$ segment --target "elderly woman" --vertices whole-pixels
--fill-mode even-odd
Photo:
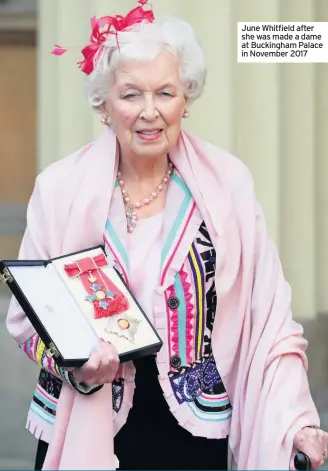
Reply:
[[[84,60],[79,64],[86,77],[86,89],[91,106],[100,113],[105,129],[99,138],[71,155],[53,164],[38,176],[27,214],[27,226],[19,258],[54,257],[104,242],[109,261],[119,270],[163,340],[163,346],[158,354],[120,365],[115,348],[103,340],[82,368],[68,371],[46,357],[44,345],[16,302],[12,301],[7,320],[8,330],[26,354],[40,365],[41,373],[28,416],[27,428],[40,440],[35,469],[113,469],[115,453],[121,469],[226,469],[231,466],[241,469],[294,469],[294,454],[300,450],[308,455],[315,470],[323,463],[327,452],[327,434],[319,429],[319,418],[310,394],[307,377],[306,341],[302,338],[302,328],[291,319],[289,287],[284,278],[277,252],[267,234],[264,217],[256,198],[250,173],[238,159],[181,129],[181,118],[188,118],[189,106],[203,93],[206,71],[203,53],[189,24],[174,18],[158,23],[144,1],[126,16],[106,17],[92,20],[92,42],[83,50]],[[64,50],[58,47],[53,53],[60,55]]]

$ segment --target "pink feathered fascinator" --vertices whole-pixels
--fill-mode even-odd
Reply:
[[[138,2],[140,5],[128,12],[126,16],[119,15],[111,16],[104,16],[98,19],[95,16],[91,18],[91,30],[90,43],[81,50],[84,59],[77,63],[81,70],[88,75],[92,73],[97,59],[101,54],[104,48],[104,43],[110,34],[115,34],[118,47],[119,49],[118,33],[126,30],[133,25],[144,22],[150,23],[154,22],[154,15],[152,10],[144,10],[143,7],[149,0],[139,0]],[[56,44],[51,54],[60,56],[68,50]]]

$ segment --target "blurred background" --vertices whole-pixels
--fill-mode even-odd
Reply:
[[[328,341],[328,179],[328,64],[237,64],[236,59],[237,21],[328,21],[328,0],[164,0],[151,0],[155,14],[174,15],[190,21],[196,29],[205,51],[208,65],[208,80],[204,96],[191,107],[189,120],[184,120],[184,127],[236,155],[248,165],[253,174],[259,199],[265,211],[269,232],[279,249],[286,277],[292,287],[294,317],[304,325],[305,335],[309,342],[309,377],[314,398],[320,412],[323,427],[328,430]],[[133,0],[0,0],[0,258],[16,258],[24,228],[26,207],[37,175],[43,168],[97,137],[101,131],[100,119],[88,108],[83,91],[83,75],[75,64],[81,58],[80,51],[88,42],[90,32],[89,21],[93,15],[124,14],[137,4]],[[9,299],[6,287],[0,287],[0,470],[33,469],[36,442],[24,429],[27,412],[37,378],[37,369],[18,349],[6,332],[5,319]],[[55,44],[68,48],[70,52],[59,58],[49,54]]]

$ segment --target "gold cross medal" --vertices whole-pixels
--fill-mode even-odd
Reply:
[[[105,332],[109,334],[114,334],[131,342],[135,342],[135,336],[137,333],[139,325],[141,321],[132,317],[126,313],[122,313],[122,314],[111,316],[108,321],[107,327],[105,328]]]

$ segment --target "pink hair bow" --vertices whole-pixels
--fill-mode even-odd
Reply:
[[[100,54],[103,49],[103,44],[106,40],[109,34],[113,34],[117,36],[118,32],[126,30],[131,26],[145,21],[150,23],[154,21],[154,15],[152,10],[145,11],[142,7],[146,4],[148,0],[139,0],[140,6],[133,9],[124,17],[121,15],[109,16],[105,16],[98,19],[95,17],[91,18],[91,24],[92,32],[90,38],[90,43],[81,50],[84,57],[78,64],[82,71],[88,75],[92,73],[95,64],[96,56]],[[63,55],[67,50],[57,45],[52,52],[53,55]],[[117,38],[117,43],[119,48],[118,40]]]

